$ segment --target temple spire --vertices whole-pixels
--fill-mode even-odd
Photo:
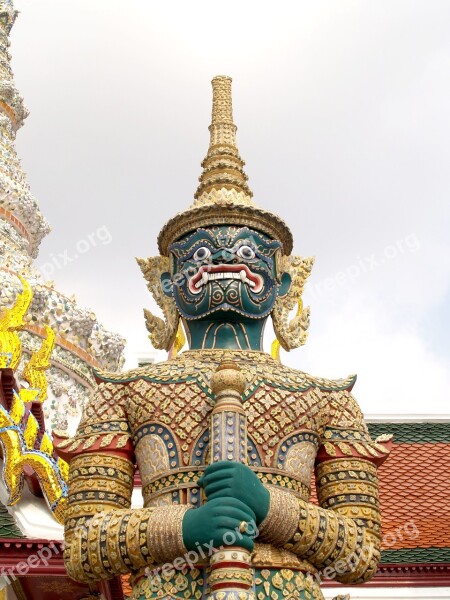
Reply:
[[[247,183],[248,178],[243,168],[245,164],[239,154],[236,142],[236,134],[237,128],[233,121],[231,85],[232,79],[226,76],[216,76],[212,81],[213,94],[212,113],[212,121],[209,127],[210,135],[210,142],[207,155],[202,163],[203,171],[199,179],[200,183],[195,194],[196,201],[194,205],[202,204],[210,199],[211,192],[222,190],[235,190],[241,197],[241,201],[246,202],[251,201],[252,193]]]
[[[19,12],[14,9],[13,0],[0,0],[0,19],[1,25],[6,31],[8,35],[10,31]]]
[[[40,211],[38,204],[32,193],[15,148],[16,131],[22,126],[28,112],[21,96],[15,85],[13,73],[10,64],[11,56],[9,52],[9,35],[17,15],[12,0],[0,0],[0,162],[2,167],[0,171],[0,224],[2,228],[0,235],[0,255],[2,259],[1,266],[12,268],[13,263],[29,263],[31,259],[36,257],[41,240],[49,231],[49,225]]]

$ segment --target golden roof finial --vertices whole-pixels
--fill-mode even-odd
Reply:
[[[199,179],[200,183],[195,194],[195,206],[211,201],[211,191],[216,190],[235,190],[238,194],[242,203],[251,203],[252,193],[247,184],[248,178],[243,169],[245,163],[240,157],[236,143],[236,134],[237,128],[233,120],[231,87],[232,79],[227,76],[215,76],[212,81],[213,94],[212,111],[212,121],[209,127],[210,135],[210,142],[207,155],[202,163],[203,171]]]

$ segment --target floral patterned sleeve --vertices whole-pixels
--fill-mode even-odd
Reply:
[[[134,477],[134,455],[126,413],[127,387],[121,384],[101,383],[87,406],[75,437],[59,445],[60,454],[70,461],[68,505],[65,522],[65,565],[70,576],[75,580],[88,582],[142,569],[149,565],[159,564],[170,561],[186,552],[182,539],[181,519],[189,506],[170,506],[134,509],[130,508]]]
[[[330,393],[328,406],[329,410],[316,460],[316,484],[320,507],[297,498],[285,491],[274,488],[270,488],[271,500],[269,513],[260,530],[261,538],[289,550],[321,570],[324,576],[331,577],[343,583],[360,583],[369,580],[376,570],[379,561],[381,536],[378,491],[377,466],[386,458],[389,451],[385,444],[371,439],[357,403],[347,390]]]

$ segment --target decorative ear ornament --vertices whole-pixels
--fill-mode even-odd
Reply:
[[[304,285],[311,272],[314,262],[314,257],[286,256],[281,257],[281,272],[286,273],[291,277],[292,283],[288,292],[284,295],[277,298],[272,314],[273,324],[275,332],[277,338],[272,345],[272,354],[279,359],[279,344],[287,351],[298,347],[305,344],[307,338],[310,319],[310,306],[303,309],[302,296]],[[297,314],[289,321],[290,313],[297,305]]]
[[[186,342],[186,338],[183,327],[182,321],[180,319],[174,342],[169,352],[168,359],[175,358],[182,349]]]
[[[180,317],[172,296],[165,294],[162,287],[161,277],[163,273],[170,272],[170,261],[168,257],[162,256],[157,256],[144,259],[136,259],[147,282],[147,286],[154,298],[156,302],[163,312],[164,318],[158,317],[145,308],[144,311],[146,325],[152,345],[157,349],[169,351],[174,343],[178,329],[179,319]]]

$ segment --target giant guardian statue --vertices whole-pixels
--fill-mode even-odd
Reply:
[[[166,222],[158,237],[160,256],[138,260],[145,279],[163,314],[163,319],[146,311],[146,321],[154,347],[169,351],[169,360],[123,373],[98,373],[98,387],[86,407],[75,437],[59,444],[59,450],[70,462],[69,494],[65,522],[65,564],[72,578],[85,583],[130,572],[133,600],[168,598],[180,600],[324,599],[319,585],[324,576],[346,584],[363,583],[375,573],[380,556],[380,522],[377,469],[390,450],[385,440],[372,440],[352,391],[356,377],[329,381],[280,364],[279,347],[288,351],[305,343],[310,311],[301,304],[302,289],[312,267],[313,259],[292,255],[293,241],[290,229],[280,217],[254,203],[237,147],[231,100],[231,78],[221,76],[213,79],[213,102],[210,144],[193,205]],[[143,508],[130,508],[136,467],[142,480]],[[263,351],[263,331],[270,316],[277,339],[270,354]],[[185,334],[189,348],[180,353]]]

